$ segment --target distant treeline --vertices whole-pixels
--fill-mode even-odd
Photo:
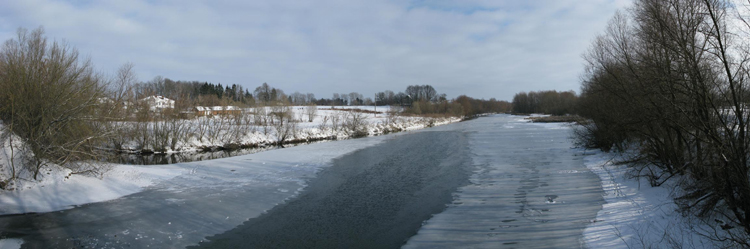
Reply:
[[[153,80],[136,84],[135,89],[136,95],[140,98],[152,95],[160,95],[183,102],[189,101],[196,105],[247,105],[266,105],[276,103],[282,103],[296,105],[308,105],[312,104],[324,106],[365,105],[393,105],[404,106],[407,113],[416,114],[447,114],[457,116],[471,116],[482,113],[505,113],[511,111],[511,104],[506,101],[474,99],[463,95],[453,100],[448,100],[445,94],[440,94],[432,85],[411,85],[406,87],[405,91],[396,93],[390,90],[376,93],[373,99],[356,92],[346,93],[333,93],[331,98],[316,98],[314,94],[294,92],[288,95],[282,90],[265,83],[251,91],[235,84],[226,85],[195,81],[175,81],[168,78],[156,77]]]
[[[559,92],[553,90],[549,91],[543,91],[535,92],[533,91],[528,93],[524,92],[518,93],[514,96],[512,103],[513,109],[512,107],[513,113],[522,114],[539,113],[556,115],[575,114],[578,97],[575,92],[571,91]]]
[[[410,114],[423,115],[425,114],[440,115],[472,117],[479,114],[494,113],[507,113],[511,111],[511,103],[504,101],[499,101],[493,98],[489,100],[477,99],[462,95],[453,100],[438,99],[438,101],[431,101],[421,100],[413,102],[409,107],[405,108],[404,113]]]
[[[235,103],[251,104],[255,102],[253,95],[246,89],[241,86],[235,84],[223,86],[221,83],[215,84],[207,82],[191,81],[176,81],[158,76],[150,81],[135,84],[134,89],[137,98],[141,98],[153,95],[160,95],[171,99],[180,100],[189,100],[198,102],[199,104],[212,105],[217,105]]]

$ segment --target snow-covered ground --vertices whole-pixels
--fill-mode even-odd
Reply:
[[[92,176],[72,174],[70,170],[57,167],[47,167],[43,169],[36,181],[32,180],[31,173],[26,170],[16,174],[21,177],[15,180],[8,188],[14,190],[0,190],[0,215],[35,212],[47,212],[65,209],[78,205],[110,200],[141,191],[157,182],[190,172],[180,165],[143,166],[125,165],[112,165],[112,169],[102,176]],[[369,136],[382,134],[385,127],[396,127],[402,130],[411,130],[460,121],[456,118],[432,119],[416,117],[402,117],[388,118],[386,114],[364,114]],[[327,128],[322,120],[326,116],[341,115],[342,111],[331,110],[327,107],[320,107],[314,122],[300,122],[295,138],[314,138],[336,136],[340,139],[348,136],[344,131]],[[11,161],[10,140],[5,140],[0,150],[0,180],[9,179]],[[275,134],[267,134],[257,131],[245,135],[241,141],[245,143],[268,143],[276,141]],[[184,146],[194,149],[200,146],[213,145],[206,142],[195,142]],[[304,112],[304,107],[295,107],[295,113]],[[15,153],[15,164],[18,165],[21,160]],[[389,107],[378,107],[378,111],[387,111]],[[372,110],[371,107],[346,107]],[[15,148],[19,147],[17,137],[14,141]]]
[[[317,171],[327,160],[366,146],[378,143],[380,139],[365,143],[328,143],[284,149],[296,151],[293,157],[279,157],[278,153],[263,153],[211,161],[211,167],[193,167],[201,163],[150,166],[115,165],[108,173],[99,177],[70,174],[69,170],[51,168],[43,171],[39,181],[20,180],[14,191],[0,191],[0,215],[61,210],[84,204],[111,200],[138,192],[171,179],[199,175],[211,177],[211,168],[217,169],[215,174],[230,172],[234,174],[251,166],[261,170],[270,170],[282,180],[290,177],[280,169],[289,168],[310,175]],[[706,238],[689,232],[690,222],[678,212],[670,194],[675,184],[669,182],[660,187],[650,187],[647,182],[626,178],[627,166],[612,164],[619,159],[615,154],[581,150],[588,155],[584,159],[587,168],[600,177],[606,203],[593,222],[584,229],[584,244],[590,248],[711,248],[717,246]],[[7,139],[0,150],[0,175],[7,174],[10,156]],[[417,118],[405,118],[413,121],[403,123],[403,130],[425,128],[427,124]],[[368,114],[370,129],[374,129],[386,119],[386,114]],[[0,248],[20,246],[21,240],[0,240]],[[306,129],[316,129],[323,122],[318,120],[309,124],[299,124]],[[309,146],[326,146],[332,148],[325,150],[305,150]],[[318,110],[318,116],[330,115],[338,111]],[[293,196],[296,190],[280,189],[285,195]],[[539,124],[551,128],[557,128],[558,124]],[[266,162],[275,166],[269,167]],[[457,120],[444,120],[450,122]]]
[[[646,179],[637,180],[627,177],[628,165],[620,165],[613,163],[623,159],[620,155],[595,151],[584,151],[587,155],[584,160],[587,167],[601,178],[606,203],[598,213],[595,221],[584,230],[584,242],[590,248],[708,248],[725,247],[716,244],[705,237],[694,233],[695,229],[701,230],[702,224],[693,224],[678,211],[670,190],[675,189],[675,181],[670,181],[658,187],[651,187]]]
[[[43,176],[39,181],[23,180],[16,182],[18,188],[12,191],[0,191],[0,215],[24,213],[47,212],[65,209],[84,204],[110,200],[141,191],[142,189],[159,181],[172,178],[185,172],[181,168],[169,165],[165,165],[157,167],[146,167],[127,165],[117,165],[103,176],[99,177],[70,174],[70,170],[57,167],[52,167],[42,171]]]
[[[354,136],[353,130],[347,124],[356,113],[361,120],[359,130],[363,131],[368,135],[378,135],[400,131],[417,129],[459,121],[459,118],[441,118],[388,115],[389,111],[399,107],[381,106],[319,106],[312,120],[308,118],[306,106],[293,106],[284,108],[290,108],[292,113],[293,125],[291,132],[279,131],[272,123],[278,123],[273,113],[284,112],[280,107],[268,107],[248,108],[244,110],[244,115],[239,117],[231,116],[198,117],[185,120],[178,120],[177,125],[181,127],[178,132],[173,132],[174,123],[161,121],[147,123],[125,122],[119,123],[131,131],[121,132],[127,134],[138,133],[135,135],[125,136],[119,139],[124,150],[139,151],[144,148],[169,153],[177,151],[194,151],[209,147],[220,147],[228,144],[261,146],[278,143],[285,134],[285,142],[296,141],[326,140],[333,138],[342,139]],[[168,148],[169,141],[175,136],[177,141],[174,148]],[[147,141],[143,142],[143,137],[150,137]],[[363,111],[348,111],[353,109],[358,109]],[[145,130],[149,134],[140,134]]]

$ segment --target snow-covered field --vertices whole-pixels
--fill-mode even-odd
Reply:
[[[639,180],[626,177],[628,170],[627,165],[617,165],[612,162],[623,159],[620,155],[595,151],[586,151],[585,164],[589,169],[600,177],[606,203],[598,213],[595,221],[584,230],[584,242],[590,248],[712,248],[729,246],[718,245],[703,236],[695,233],[696,229],[705,231],[705,224],[691,224],[690,220],[678,211],[670,190],[675,189],[675,180],[666,183],[659,187],[651,187],[646,179]]]
[[[121,133],[130,134],[119,138],[124,150],[137,151],[144,149],[169,153],[183,151],[194,151],[212,147],[220,147],[229,144],[242,145],[263,146],[280,142],[324,140],[333,138],[344,139],[357,135],[351,122],[356,114],[357,122],[356,129],[372,136],[407,130],[417,129],[459,121],[459,118],[436,118],[389,115],[389,111],[399,107],[381,106],[319,106],[311,122],[305,105],[288,107],[291,111],[292,127],[275,126],[279,123],[277,114],[287,110],[280,107],[269,107],[247,108],[242,116],[231,116],[197,117],[192,119],[172,121],[161,121],[145,123],[127,122],[119,123],[129,131]],[[174,146],[168,146],[174,138],[175,142]],[[347,111],[354,109],[361,111]]]

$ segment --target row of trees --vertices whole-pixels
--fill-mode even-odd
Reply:
[[[349,93],[333,93],[332,99],[322,99],[318,100],[316,104],[321,105],[329,105],[333,106],[342,105],[359,105],[372,104],[372,100],[369,98],[365,98],[362,94],[355,92]]]
[[[411,85],[406,88],[405,94],[410,97],[414,101],[434,101],[434,102],[438,101],[438,94],[436,90],[430,85]]]
[[[153,95],[160,95],[171,99],[178,100],[182,99],[185,102],[191,102],[197,105],[209,106],[224,105],[236,105],[243,106],[264,105],[272,105],[279,102],[286,102],[296,105],[308,105],[318,102],[313,93],[303,93],[295,92],[289,95],[285,94],[283,90],[272,87],[268,84],[264,83],[251,91],[235,84],[224,86],[207,82],[189,81],[174,81],[168,78],[158,76],[150,81],[139,83],[133,85],[134,92],[136,97],[141,98]]]
[[[721,0],[636,0],[629,11],[617,13],[607,27],[604,34],[597,38],[585,56],[588,67],[584,76],[579,108],[580,114],[592,120],[578,135],[582,144],[605,149],[617,148],[622,149],[631,144],[637,144],[638,152],[632,163],[637,176],[647,177],[653,185],[659,185],[676,175],[684,179],[679,183],[682,190],[676,200],[684,212],[698,216],[716,230],[703,232],[705,236],[721,241],[731,241],[750,248],[750,136],[748,132],[750,117],[747,106],[750,102],[750,51],[747,36],[750,32],[750,26],[745,18],[748,11],[743,5]],[[714,220],[726,222],[720,226]]]
[[[207,82],[189,81],[175,81],[168,78],[158,76],[149,81],[134,84],[132,88],[136,97],[141,98],[153,95],[159,95],[174,99],[186,98],[203,103],[207,105],[218,103],[251,104],[255,101],[249,90],[235,84],[224,86],[221,83],[215,84]]]
[[[558,92],[553,90],[551,91],[530,92],[528,93],[524,92],[518,93],[514,96],[512,103],[513,107],[513,113],[529,114],[530,113],[540,113],[556,115],[576,114],[577,97],[574,91]]]
[[[375,93],[375,101],[377,105],[410,105],[414,102],[439,102],[446,101],[447,99],[445,94],[440,94],[430,85],[411,85],[407,87],[405,92],[394,93],[393,91],[388,90],[381,92]]]
[[[213,106],[220,105],[239,105],[243,106],[266,105],[273,105],[277,103],[288,103],[299,106],[314,104],[324,106],[369,105],[394,105],[409,106],[417,102],[421,102],[423,107],[425,102],[436,103],[447,101],[446,94],[440,94],[430,85],[409,85],[404,92],[395,93],[389,90],[377,93],[374,100],[369,97],[365,97],[360,93],[355,92],[347,93],[334,93],[331,99],[322,98],[317,100],[314,94],[297,92],[287,95],[283,90],[272,87],[266,83],[259,86],[252,92],[236,84],[224,86],[207,82],[189,81],[176,81],[158,76],[148,82],[134,83],[132,87],[135,99],[143,98],[148,96],[159,95],[193,105]]]
[[[509,113],[512,109],[512,104],[506,101],[499,101],[492,97],[490,100],[479,99],[475,99],[464,95],[460,95],[462,96],[457,97],[453,102],[461,105],[463,113],[462,114],[463,116],[470,117],[486,113]]]
[[[380,92],[375,95],[375,100],[369,97],[365,97],[360,93],[355,92],[347,93],[334,93],[331,99],[322,98],[317,100],[314,94],[297,92],[287,95],[283,90],[272,87],[268,84],[264,83],[251,92],[236,84],[224,86],[207,82],[189,81],[176,81],[158,76],[149,81],[135,84],[133,88],[137,97],[144,97],[154,95],[159,95],[174,99],[187,98],[200,105],[252,105],[256,104],[267,105],[278,102],[288,102],[294,105],[305,105],[314,104],[327,106],[360,105],[409,105],[413,102],[420,101],[440,102],[446,99],[445,94],[439,94],[431,85],[411,85],[407,87],[406,92],[395,93],[391,91]]]
[[[403,112],[407,114],[424,115],[432,115],[447,116],[471,118],[480,114],[493,113],[509,113],[511,110],[511,103],[504,101],[499,101],[493,98],[489,100],[477,99],[462,95],[453,100],[444,100],[437,102],[432,102],[424,100],[413,102],[411,106],[407,108],[405,108]]]
[[[354,105],[397,105],[409,107],[404,110],[410,114],[436,114],[456,116],[470,116],[483,112],[510,112],[510,103],[493,99],[488,101],[472,99],[466,102],[467,96],[462,96],[458,98],[462,103],[447,100],[444,94],[438,94],[434,87],[427,85],[412,85],[405,88],[409,95],[402,92],[396,94],[392,91],[387,91],[376,94],[377,103],[357,92],[345,93],[334,93],[331,99],[316,99],[314,94],[310,93],[304,94],[297,92],[287,95],[280,89],[275,88],[265,83],[255,89],[252,94],[245,89],[244,101],[236,102],[233,93],[239,93],[243,91],[242,86],[233,85],[222,88],[221,84],[216,85],[209,83],[174,81],[157,76],[154,80],[143,83],[131,83],[137,97],[133,99],[111,98],[118,99],[117,103],[126,102],[138,104],[130,108],[136,112],[119,115],[119,117],[128,117],[140,113],[147,115],[149,107],[138,101],[139,98],[156,94],[160,94],[176,100],[175,109],[184,110],[197,105],[205,106],[238,105],[246,107],[258,106],[293,105],[299,106],[310,105],[339,106]],[[142,117],[143,121],[148,121],[149,117]],[[132,70],[131,64],[127,70]]]

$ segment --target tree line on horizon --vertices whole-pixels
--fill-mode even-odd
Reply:
[[[576,107],[578,104],[578,97],[574,91],[568,91],[560,92],[553,90],[546,91],[540,91],[522,92],[515,94],[512,103],[512,112],[516,114],[527,114],[536,113],[556,115],[577,114]]]
[[[447,100],[446,94],[438,94],[434,87],[430,85],[409,85],[404,92],[395,93],[390,90],[376,93],[374,98],[365,97],[360,93],[356,92],[346,93],[333,93],[331,98],[316,98],[314,94],[295,92],[291,94],[287,94],[282,90],[271,86],[267,83],[263,83],[252,92],[240,85],[234,84],[224,86],[220,83],[216,84],[208,82],[172,80],[161,76],[157,76],[152,80],[135,84],[135,94],[140,98],[158,94],[173,99],[186,98],[210,105],[214,105],[218,102],[251,105],[286,101],[294,105],[303,105],[314,104],[324,106],[363,105],[408,105],[416,101],[427,101],[438,102]]]
[[[346,93],[333,93],[331,98],[316,98],[314,94],[294,92],[288,95],[282,90],[271,86],[267,83],[263,83],[252,91],[235,84],[224,86],[207,82],[191,81],[176,81],[158,76],[151,80],[135,84],[134,88],[137,96],[141,98],[153,95],[159,95],[176,100],[188,100],[196,105],[212,106],[227,105],[242,105],[246,106],[267,105],[286,103],[293,105],[345,106],[350,105],[392,105],[406,107],[406,112],[412,114],[448,114],[458,116],[464,115],[470,116],[479,114],[483,112],[506,113],[511,111],[511,104],[506,101],[499,101],[495,99],[485,100],[475,99],[462,95],[453,100],[448,100],[445,94],[440,94],[432,85],[410,85],[406,87],[405,91],[396,93],[389,90],[376,93],[373,99],[356,92]]]

